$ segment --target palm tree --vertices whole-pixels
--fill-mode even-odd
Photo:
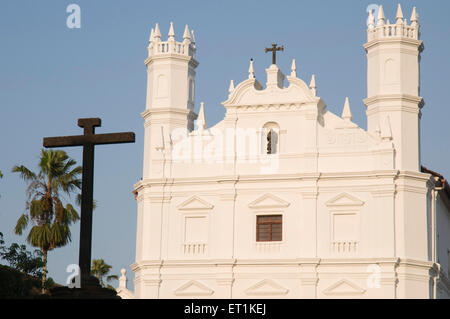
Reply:
[[[55,248],[64,246],[71,241],[71,234],[69,226],[79,219],[79,215],[72,205],[68,203],[65,207],[62,202],[61,195],[65,194],[69,195],[81,187],[81,181],[79,177],[82,172],[82,166],[76,166],[76,161],[70,158],[65,151],[59,150],[42,150],[40,160],[38,166],[40,171],[36,174],[24,166],[15,166],[11,171],[18,172],[25,181],[29,183],[27,190],[28,197],[26,205],[26,211],[18,220],[15,229],[16,234],[21,235],[30,222],[33,224],[26,240],[33,246],[41,249],[44,263],[42,281],[42,293],[45,293],[46,282],[47,278],[47,253]]]
[[[99,281],[101,286],[104,287],[103,277],[108,274],[112,266],[105,263],[103,259],[94,259],[92,260],[92,264],[91,273],[95,276],[96,276]],[[117,275],[110,275],[106,277],[107,282],[111,281],[113,279],[119,280]]]

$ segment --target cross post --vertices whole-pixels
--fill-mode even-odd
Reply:
[[[279,47],[278,48],[276,43],[274,43],[271,48],[265,48],[265,53],[270,52],[272,52],[272,64],[276,64],[276,51],[284,51],[284,46]]]
[[[80,232],[79,261],[79,265],[81,273],[81,289],[91,285],[95,285],[96,281],[90,275],[91,264],[92,232],[93,189],[94,173],[94,149],[95,145],[99,145],[125,143],[135,143],[135,134],[131,132],[103,134],[95,134],[95,127],[101,127],[101,118],[82,118],[78,120],[78,126],[84,128],[84,135],[55,137],[47,137],[43,139],[43,146],[47,148],[58,147],[64,147],[83,146],[83,155],[82,188]]]

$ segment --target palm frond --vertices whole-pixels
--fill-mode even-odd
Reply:
[[[82,196],[81,194],[77,194],[76,200],[76,204],[77,206],[81,206],[82,200]],[[93,202],[92,207],[94,211],[98,206],[98,201],[94,199],[93,198]]]
[[[27,238],[27,240],[32,246],[36,247],[40,247],[41,249],[48,250],[52,243],[52,233],[49,224],[45,224],[41,225],[36,225],[32,227],[29,234]]]
[[[27,181],[36,179],[36,174],[24,166],[22,165],[20,166],[15,166],[13,167],[12,172],[16,172],[20,173],[21,178]]]
[[[64,165],[63,170],[65,172],[70,174],[71,173],[70,169],[71,170],[72,166],[76,165],[76,161],[70,158],[69,158]],[[77,167],[73,170],[72,171],[73,171],[77,169]],[[80,168],[82,167],[80,166],[79,166]],[[75,171],[74,173],[76,173]],[[81,173],[80,171],[79,173]]]
[[[107,282],[110,282],[112,280],[117,280],[119,279],[118,275],[110,275],[106,277]]]
[[[15,227],[15,234],[20,235],[22,235],[23,230],[27,227],[28,223],[28,217],[26,214],[22,214],[20,218],[18,220]]]
[[[69,225],[79,220],[80,218],[79,214],[71,204],[67,204],[64,210],[64,217],[68,219],[67,220],[66,224]]]
[[[30,217],[33,219],[38,219],[42,216],[43,212],[43,209],[41,201],[36,199],[31,201],[29,209]]]
[[[54,247],[60,247],[64,246],[71,241],[71,235],[70,230],[67,225],[60,223],[53,223],[51,227],[51,230],[52,242],[54,245]]]

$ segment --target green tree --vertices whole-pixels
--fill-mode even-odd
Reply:
[[[44,265],[42,257],[42,252],[37,249],[32,252],[28,251],[25,245],[20,245],[16,243],[12,243],[9,248],[3,247],[0,248],[0,257],[8,262],[10,267],[15,269],[21,272],[37,277],[41,277],[43,273],[42,274],[42,269]]]
[[[9,248],[4,245],[3,235],[0,231],[0,258],[8,262],[10,267],[0,265],[0,282],[2,283],[0,286],[0,299],[5,298],[29,298],[41,291],[41,281],[43,262],[42,257],[42,253],[38,248],[32,252],[28,251],[25,245],[19,245],[13,242]],[[52,278],[47,278],[46,283],[46,288],[51,288],[56,285]]]
[[[71,241],[71,234],[69,226],[79,219],[79,215],[72,205],[68,203],[64,206],[61,195],[65,194],[69,195],[81,188],[81,180],[79,177],[82,172],[82,166],[76,166],[76,161],[70,158],[65,151],[59,150],[42,150],[38,166],[40,171],[36,173],[23,166],[15,166],[12,171],[19,173],[24,180],[29,183],[27,190],[28,198],[26,204],[26,211],[18,220],[15,229],[16,234],[21,235],[31,222],[32,226],[26,240],[33,246],[38,247],[42,252],[43,258],[42,293],[45,293],[46,288],[47,270],[47,253],[55,248],[64,246]]]
[[[104,280],[103,282],[103,277],[106,276],[106,281],[109,282],[114,279],[118,281],[118,276],[116,275],[107,275],[112,267],[112,266],[105,263],[103,259],[94,259],[92,260],[92,264],[91,273],[95,276],[96,276],[99,281],[101,286],[105,288]],[[115,289],[112,286],[108,285],[108,289],[109,288]]]

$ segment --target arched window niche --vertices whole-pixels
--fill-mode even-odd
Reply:
[[[279,125],[275,122],[267,122],[263,127],[262,131],[261,142],[261,153],[264,154],[275,154],[279,153],[279,140],[280,132]]]

